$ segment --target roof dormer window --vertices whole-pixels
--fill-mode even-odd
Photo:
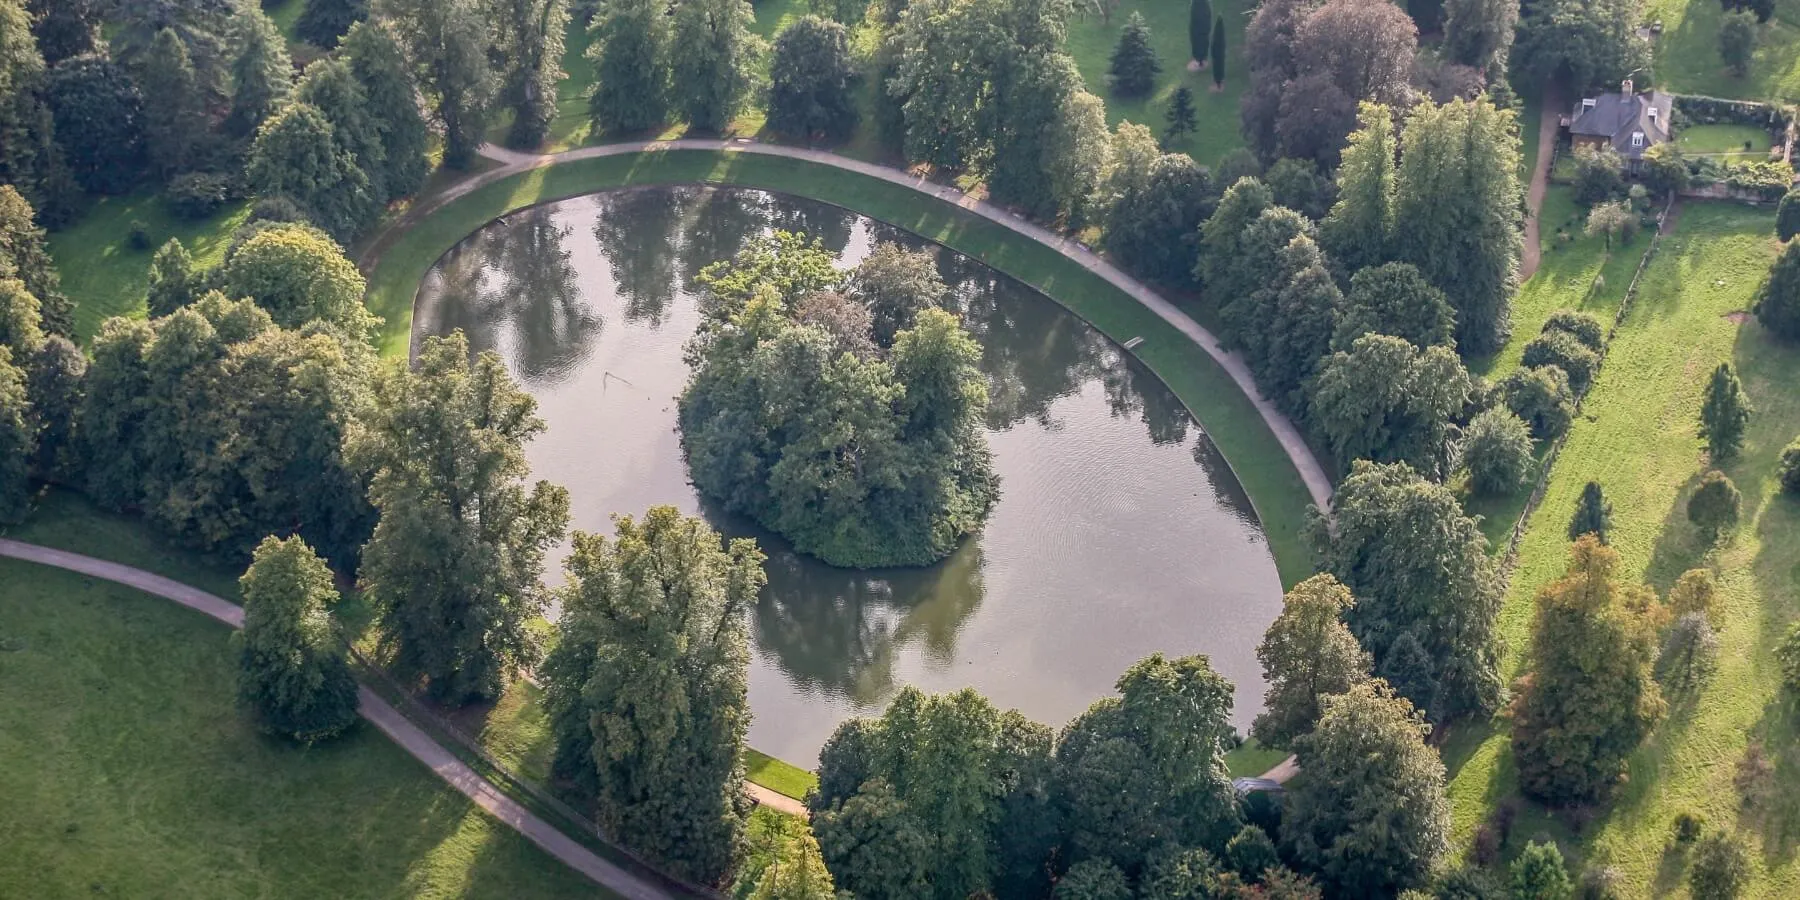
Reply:
[[[1631,143],[1632,148],[1641,148],[1644,146],[1645,136],[1640,130],[1632,133]]]
[[[1658,119],[1658,109],[1652,105],[1647,111],[1647,115],[1650,120],[1654,122]]]
[[[1596,105],[1596,99],[1592,98],[1584,98],[1582,101],[1582,107],[1585,109],[1593,109]]]

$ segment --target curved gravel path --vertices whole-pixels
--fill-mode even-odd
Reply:
[[[1018,217],[1002,208],[970,196],[958,189],[892,168],[819,150],[739,140],[707,139],[679,139],[599,145],[545,155],[518,152],[487,143],[479,150],[483,157],[502,164],[433,194],[401,217],[362,257],[365,270],[372,269],[388,241],[444,205],[489,184],[531,170],[571,161],[663,150],[691,150],[744,153],[789,158],[851,171],[936,197],[1054,249],[1119,288],[1193,341],[1218,363],[1253,404],[1300,475],[1315,505],[1328,510],[1334,489],[1326,471],[1290,419],[1262,395],[1243,358],[1225,348],[1217,337],[1165,298],[1075,240]]]
[[[629,900],[659,900],[680,896],[594,854],[502,792],[417,727],[385,700],[363,686],[359,687],[360,714],[463,795],[552,856],[616,894]],[[174,601],[237,628],[242,628],[243,609],[208,592],[138,569],[66,551],[0,538],[0,556],[67,570],[113,582]]]

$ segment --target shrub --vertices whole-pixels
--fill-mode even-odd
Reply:
[[[132,220],[129,227],[128,238],[128,243],[131,249],[141,252],[145,252],[152,249],[153,244],[148,225],[140,220]]]
[[[1782,452],[1780,460],[1779,477],[1780,486],[1783,491],[1789,493],[1800,493],[1800,438],[1796,438]]]
[[[1782,198],[1777,209],[1776,232],[1780,241],[1787,242],[1800,233],[1800,189],[1790,189]]]
[[[1566,374],[1559,366],[1550,366],[1522,368],[1510,374],[1499,386],[1499,394],[1507,408],[1529,425],[1535,438],[1549,440],[1561,435],[1568,427],[1574,415],[1574,399]]]
[[[1736,836],[1723,831],[1717,831],[1698,842],[1689,873],[1690,891],[1693,897],[1708,900],[1735,900],[1752,876],[1750,857]]]
[[[1624,191],[1623,158],[1609,147],[1596,150],[1590,147],[1580,147],[1574,151],[1575,169],[1574,184],[1577,202],[1590,206],[1603,202]]]
[[[1790,341],[1800,339],[1800,240],[1788,240],[1770,271],[1768,279],[1761,289],[1754,308],[1760,323],[1777,336]]]
[[[1586,392],[1599,367],[1600,359],[1598,353],[1573,335],[1558,329],[1544,333],[1527,344],[1522,354],[1522,365],[1526,367],[1556,366],[1566,373],[1571,390],[1578,396]]]
[[[212,173],[188,173],[176,177],[169,184],[164,194],[171,210],[178,217],[190,220],[201,220],[213,216],[230,198],[230,180],[225,176]]]
[[[1678,617],[1693,613],[1699,613],[1711,620],[1718,587],[1710,569],[1696,568],[1683,573],[1671,589],[1668,600],[1671,613]]]
[[[1730,478],[1715,469],[1706,473],[1687,505],[1687,516],[1708,543],[1716,542],[1721,536],[1736,527],[1741,509],[1741,495]]]
[[[1605,327],[1599,318],[1591,314],[1568,309],[1559,309],[1551,314],[1543,327],[1543,332],[1560,331],[1570,334],[1590,349],[1599,351],[1604,343]]]
[[[1563,856],[1555,844],[1531,841],[1510,867],[1511,896],[1517,900],[1566,900],[1572,891]]]
[[[1598,866],[1589,868],[1583,872],[1576,893],[1577,900],[1625,900],[1623,885],[1623,874],[1616,868],[1609,866]]]
[[[1681,845],[1691,844],[1699,838],[1703,830],[1703,821],[1694,814],[1685,811],[1676,814],[1672,821],[1672,835],[1676,844]]]
[[[1253,825],[1246,825],[1228,841],[1225,849],[1226,861],[1244,880],[1252,882],[1259,880],[1263,872],[1280,864],[1275,844],[1264,830]]]
[[[1531,471],[1533,446],[1528,425],[1517,416],[1508,410],[1494,408],[1483,412],[1472,421],[1466,431],[1462,443],[1462,459],[1470,474],[1471,486],[1477,494],[1492,496],[1510,493],[1525,483]]]

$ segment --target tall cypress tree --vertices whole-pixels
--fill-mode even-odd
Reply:
[[[273,23],[260,8],[252,6],[242,10],[234,20],[234,42],[239,49],[230,67],[233,90],[231,108],[226,124],[230,132],[241,137],[251,136],[291,92],[293,67],[283,38]]]
[[[1210,0],[1192,0],[1190,7],[1189,34],[1191,59],[1201,67],[1206,66],[1210,47],[1213,16]]]
[[[1215,18],[1212,35],[1210,62],[1215,91],[1222,91],[1226,72],[1225,58],[1226,46],[1225,28],[1222,15]]]
[[[207,131],[206,114],[193,67],[186,48],[173,29],[165,28],[159,32],[142,62],[138,77],[143,95],[145,145],[150,162],[156,173],[165,178],[192,166],[195,148]]]

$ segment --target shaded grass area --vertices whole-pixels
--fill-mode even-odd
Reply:
[[[1739,825],[1759,858],[1758,879],[1747,897],[1793,897],[1800,891],[1800,871],[1792,857],[1800,832],[1800,774],[1793,722],[1777,702],[1772,647],[1795,614],[1800,560],[1800,505],[1774,494],[1773,476],[1780,448],[1800,429],[1800,400],[1790,389],[1800,372],[1800,350],[1773,344],[1755,323],[1738,324],[1776,251],[1768,213],[1724,205],[1690,205],[1646,273],[1638,298],[1612,344],[1604,370],[1572,430],[1543,505],[1528,527],[1498,628],[1508,645],[1503,671],[1509,678],[1522,672],[1535,594],[1567,567],[1566,527],[1584,482],[1597,479],[1614,505],[1613,545],[1622,553],[1623,579],[1645,579],[1661,592],[1686,568],[1709,564],[1721,579],[1721,669],[1699,697],[1673,699],[1671,716],[1631,760],[1631,776],[1614,801],[1580,831],[1527,803],[1512,830],[1514,849],[1539,831],[1573,841],[1577,856],[1618,867],[1626,879],[1626,896],[1648,896],[1684,885],[1685,859],[1664,853],[1674,814],[1693,811],[1715,826]],[[1716,364],[1734,360],[1757,409],[1744,456],[1726,469],[1745,493],[1745,524],[1734,542],[1715,552],[1702,547],[1685,517],[1685,500],[1707,462],[1695,430],[1704,384]],[[1516,794],[1516,778],[1504,723],[1466,727],[1447,744],[1456,837],[1465,844],[1486,815]],[[1752,814],[1743,812],[1733,780],[1750,735],[1766,736],[1778,764],[1767,780],[1773,798]]]
[[[1650,0],[1645,11],[1645,21],[1661,20],[1666,28],[1655,45],[1655,73],[1659,85],[1675,92],[1749,100],[1791,102],[1800,99],[1800,0],[1776,0],[1774,18],[1758,28],[1758,42],[1748,75],[1739,79],[1725,68],[1718,49],[1718,36],[1725,9],[1717,0]]]
[[[61,274],[64,292],[75,301],[76,338],[84,342],[97,333],[104,319],[117,315],[143,317],[149,269],[154,250],[173,237],[181,240],[200,268],[221,263],[232,232],[250,216],[248,202],[234,203],[206,221],[183,220],[170,213],[155,189],[144,189],[128,196],[100,198],[76,225],[50,235],[49,248]],[[137,222],[143,224],[148,250],[133,247],[131,236]]]
[[[1115,340],[1146,339],[1132,351],[1177,393],[1224,455],[1255,506],[1284,584],[1291,585],[1311,574],[1313,562],[1300,534],[1310,498],[1297,472],[1249,400],[1203,350],[1117,288],[1060,253],[996,224],[903,186],[827,166],[783,158],[702,151],[666,151],[575,161],[524,173],[490,184],[431,213],[385,249],[370,279],[369,307],[386,321],[379,342],[388,356],[407,352],[412,302],[427,269],[453,244],[497,216],[522,207],[617,186],[698,182],[731,184],[789,193],[843,206],[934,240],[1038,288]]]
[[[748,748],[745,753],[745,763],[748,780],[763,787],[796,800],[804,800],[808,792],[818,786],[818,777],[812,772]]]
[[[341,740],[305,748],[260,736],[235,707],[235,663],[225,626],[167,601],[103,581],[20,562],[0,559],[0,684],[0,759],[0,793],[7,801],[0,823],[0,895],[26,897],[120,896],[181,898],[275,896],[390,897],[593,897],[600,890],[455,793],[372,727],[360,724]],[[52,537],[67,521],[14,532],[35,539]],[[134,541],[120,555],[136,557],[153,551]],[[129,537],[127,529],[106,528],[105,537]],[[189,570],[202,583],[217,580]]]
[[[1227,754],[1225,759],[1229,773],[1233,778],[1262,776],[1289,755],[1287,751],[1273,749],[1261,746],[1252,739],[1247,741]]]

